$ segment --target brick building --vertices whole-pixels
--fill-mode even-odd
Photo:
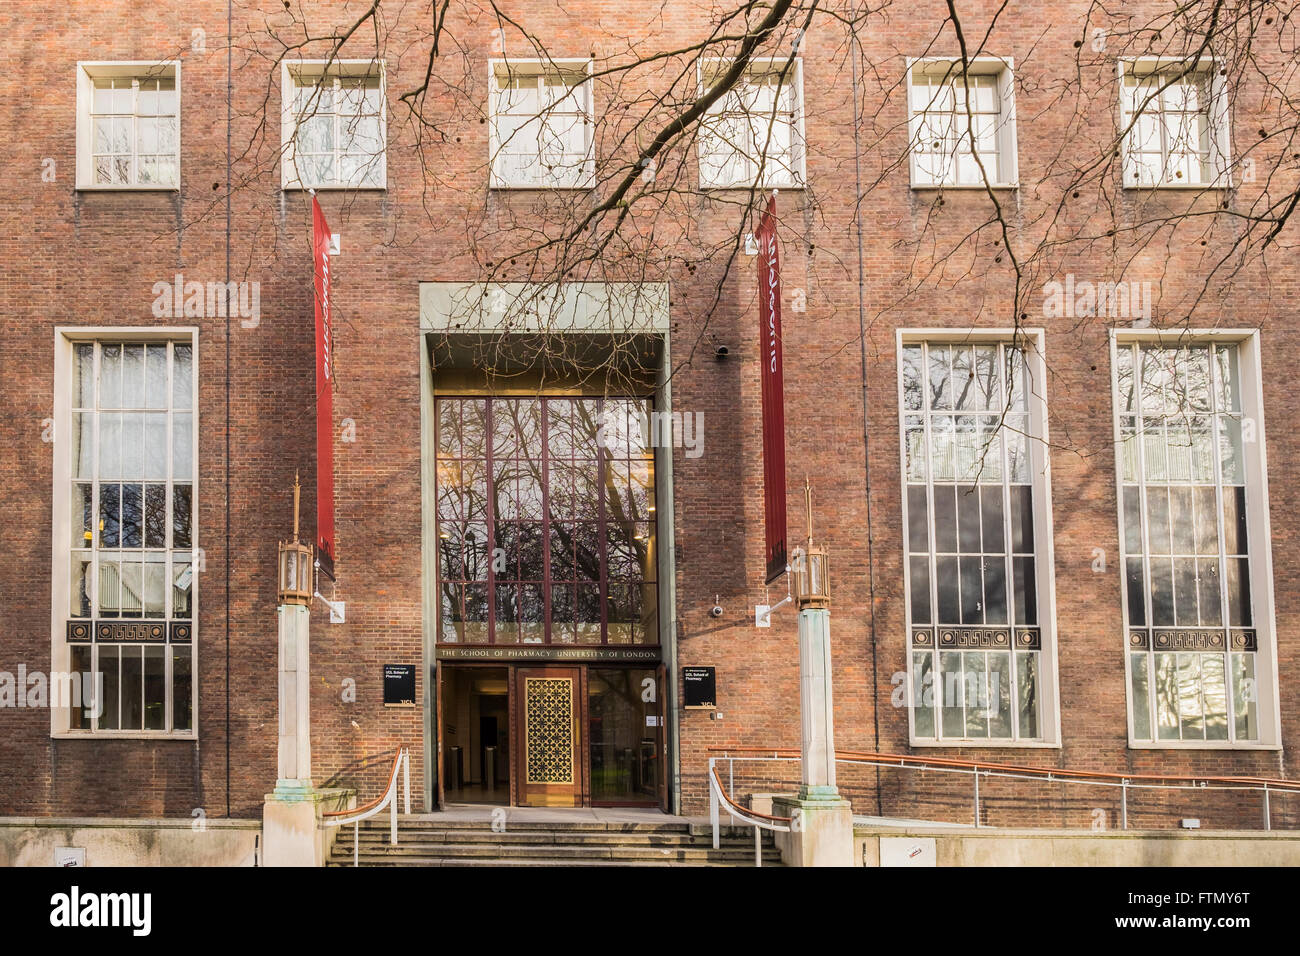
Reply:
[[[870,15],[850,37],[844,21],[777,4],[773,31],[752,15],[753,57],[690,133],[644,161],[655,131],[726,77],[744,41],[700,45],[716,26],[703,11],[633,4],[520,4],[518,27],[456,9],[427,83],[432,26],[406,16],[367,25],[333,44],[362,13],[337,2],[293,10],[198,3],[94,3],[53,14],[6,12],[2,121],[11,147],[0,214],[0,476],[10,520],[0,532],[1,671],[105,673],[102,713],[0,702],[0,814],[255,817],[276,775],[276,547],[290,535],[292,478],[301,471],[309,532],[316,498],[310,185],[340,242],[333,259],[337,590],[347,621],[313,606],[312,715],[316,781],[377,788],[380,756],[407,742],[426,810],[453,801],[636,803],[701,813],[711,747],[799,745],[798,678],[793,611],[756,628],[754,608],[785,596],[765,587],[756,260],[744,247],[769,188],[779,188],[790,528],[803,527],[803,476],[813,484],[815,533],[832,555],[836,741],[840,749],[954,756],[1104,772],[1288,776],[1284,747],[1300,729],[1300,697],[1287,677],[1296,649],[1294,436],[1283,426],[1294,400],[1296,277],[1277,267],[1294,225],[1261,251],[1248,219],[1295,182],[1295,162],[1263,80],[1286,56],[1213,43],[1110,24],[1099,45],[1087,3],[1061,2],[1053,19],[971,3],[969,68],[941,3]],[[845,771],[856,812],[945,819],[969,813],[967,784],[899,771]],[[987,821],[1086,825],[1111,798],[989,786]],[[596,256],[573,226],[628,180],[628,223]],[[716,709],[683,708],[682,668],[716,667]],[[415,705],[385,706],[382,674],[391,663],[415,667]],[[1244,825],[1258,807],[1229,799],[1197,807],[1209,824]],[[1151,803],[1143,822],[1169,827],[1178,811]],[[571,237],[557,250],[537,241],[551,228]]]

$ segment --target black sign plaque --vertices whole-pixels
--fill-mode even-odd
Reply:
[[[716,670],[713,666],[683,667],[684,697],[684,707],[690,709],[716,709]]]
[[[385,664],[383,668],[383,703],[387,706],[415,705],[415,666],[407,664]]]

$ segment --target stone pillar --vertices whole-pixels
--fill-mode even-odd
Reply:
[[[851,804],[839,796],[836,782],[829,621],[829,611],[826,607],[808,606],[799,611],[800,691],[802,727],[802,782],[797,798],[783,797],[774,800],[774,814],[793,817],[792,832],[781,843],[783,861],[795,866],[853,866],[853,834]]]
[[[311,778],[310,724],[309,606],[296,604],[281,604],[278,609],[279,651],[278,677],[279,691],[278,762],[276,788],[264,798],[263,863],[267,866],[323,866],[323,842],[319,835],[320,793],[314,789]]]

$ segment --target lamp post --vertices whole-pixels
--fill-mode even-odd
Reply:
[[[807,513],[807,545],[792,552],[791,568],[794,595],[798,608],[802,773],[798,796],[780,800],[784,810],[795,820],[789,845],[794,864],[804,866],[852,866],[853,835],[851,805],[839,795],[836,780],[829,626],[830,602],[828,556],[825,548],[814,545],[812,533],[811,486],[805,478],[805,501]]]
[[[278,745],[277,778],[274,791],[266,796],[264,807],[263,862],[269,866],[320,866],[323,862],[322,844],[317,835],[321,794],[314,789],[311,777],[309,620],[311,603],[314,592],[313,547],[299,540],[300,484],[295,474],[293,539],[278,544]]]

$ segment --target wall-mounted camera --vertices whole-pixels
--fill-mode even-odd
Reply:
[[[715,618],[721,617],[724,613],[723,608],[719,605],[714,605],[710,611],[711,616]]]
[[[727,346],[718,346],[715,351],[715,360],[719,361],[724,361],[729,354],[729,350]]]

